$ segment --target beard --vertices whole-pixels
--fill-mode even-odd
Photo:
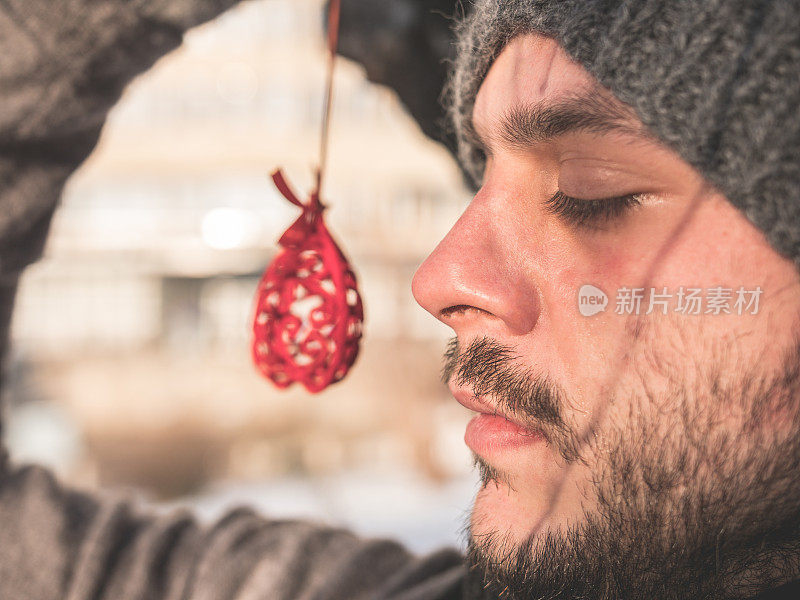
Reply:
[[[498,532],[469,536],[465,598],[618,600],[747,598],[797,576],[800,566],[800,416],[797,393],[800,382],[800,347],[788,352],[779,373],[769,378],[721,366],[718,360],[690,390],[681,380],[672,380],[667,392],[658,398],[648,394],[632,401],[628,420],[602,432],[606,450],[592,448],[593,435],[579,436],[570,430],[561,414],[563,394],[558,387],[515,366],[512,350],[484,338],[476,340],[462,352],[454,340],[446,355],[443,378],[471,388],[476,395],[492,394],[507,411],[535,422],[567,461],[585,461],[586,456],[595,452],[593,477],[598,509],[586,514],[579,525],[531,534],[524,543],[515,543]],[[483,486],[507,484],[510,478],[476,456]],[[734,431],[720,426],[720,419],[731,411],[741,415],[741,428]],[[778,435],[763,424],[775,421],[776,414],[788,434]],[[668,413],[652,408],[670,406]]]

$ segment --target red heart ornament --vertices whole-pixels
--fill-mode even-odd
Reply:
[[[280,170],[272,174],[274,183],[283,196],[304,211],[279,240],[280,250],[264,273],[258,285],[253,321],[252,357],[259,371],[281,389],[295,382],[302,383],[308,391],[315,393],[340,380],[346,375],[358,355],[363,323],[363,307],[355,276],[347,260],[331,236],[323,220],[324,205],[320,202],[318,191],[312,193],[308,203],[302,203],[288,186]]]

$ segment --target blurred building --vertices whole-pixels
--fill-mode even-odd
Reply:
[[[18,457],[49,461],[69,479],[83,483],[140,486],[163,498],[192,493],[218,479],[260,481],[281,475],[325,476],[359,468],[381,473],[404,469],[441,482],[465,474],[469,460],[461,441],[465,416],[437,379],[447,331],[414,303],[409,288],[414,269],[454,222],[468,200],[458,169],[444,149],[425,138],[391,92],[368,83],[357,64],[338,61],[328,176],[323,194],[330,228],[355,265],[366,304],[365,338],[360,359],[348,379],[316,397],[295,388],[279,393],[249,365],[249,315],[257,280],[275,251],[277,238],[299,213],[274,190],[268,173],[281,165],[298,191],[308,191],[318,151],[325,67],[320,0],[263,0],[248,2],[187,35],[183,46],[133,83],[111,115],[96,151],[70,182],[54,222],[45,258],[26,272],[14,315],[10,438]]]

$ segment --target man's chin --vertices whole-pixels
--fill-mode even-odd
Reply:
[[[573,486],[557,480],[556,484],[540,472],[526,477],[526,471],[511,473],[497,469],[476,455],[475,462],[481,475],[482,485],[476,496],[470,520],[470,532],[474,540],[490,538],[503,541],[501,545],[516,548],[535,541],[549,531],[556,531],[578,523],[583,515],[582,494],[577,491],[569,493]],[[568,509],[572,506],[576,509],[572,512]]]
[[[467,555],[468,570],[464,586],[464,598],[471,600],[495,600],[499,598],[528,598],[534,589],[548,591],[543,597],[551,597],[550,592],[558,586],[552,587],[545,571],[544,584],[538,583],[536,588],[527,588],[532,579],[538,578],[542,547],[550,548],[554,540],[561,542],[557,547],[563,551],[566,547],[566,538],[542,505],[529,506],[519,493],[503,481],[488,481],[477,494],[470,521],[470,536]]]
[[[546,506],[537,504],[531,505],[529,499],[515,489],[511,482],[500,480],[487,481],[476,496],[470,520],[470,533],[473,540],[487,541],[490,537],[494,542],[483,545],[494,548],[493,553],[501,554],[505,551],[520,547],[538,535],[549,521]]]

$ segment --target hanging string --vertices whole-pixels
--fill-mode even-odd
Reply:
[[[316,176],[315,194],[321,197],[323,178],[327,162],[328,141],[333,97],[333,85],[336,53],[338,46],[338,42],[340,15],[340,0],[330,0],[328,16],[328,34],[327,38],[328,54],[327,81],[324,105],[319,154],[319,163]]]

